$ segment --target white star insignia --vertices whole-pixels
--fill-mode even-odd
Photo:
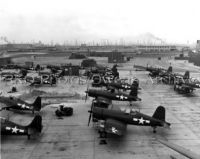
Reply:
[[[144,122],[149,124],[150,122],[150,120],[144,120],[142,116],[140,119],[136,118],[133,118],[133,121],[138,121],[140,125],[141,124],[144,124]]]
[[[123,94],[122,96],[121,94],[120,99],[122,99],[123,101],[124,97]]]
[[[118,130],[114,127],[111,128],[111,129],[113,133],[117,133]]]
[[[144,124],[144,120],[145,121],[141,116],[141,119],[138,119],[139,123],[140,124]]]
[[[12,129],[12,133],[17,133],[17,129],[18,130],[16,126],[13,128]]]
[[[130,88],[130,86],[126,85],[122,85],[122,87],[126,88]]]

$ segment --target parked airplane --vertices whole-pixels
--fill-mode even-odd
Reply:
[[[195,88],[200,88],[200,83],[194,82],[193,83],[190,79],[186,79],[184,80],[183,78],[179,78],[179,80],[178,78],[174,84],[174,90],[180,92],[185,93],[189,93],[193,92],[193,90],[197,89]]]
[[[134,65],[134,68],[141,70],[145,70],[150,72],[149,75],[150,76],[154,78],[155,77],[159,76],[159,74],[162,74],[172,72],[172,68],[170,65],[167,71],[166,69],[160,67],[156,67],[148,66],[148,64],[146,68],[145,66]]]
[[[23,126],[10,121],[4,118],[0,117],[1,121],[1,135],[27,135],[29,140],[30,138],[30,136],[37,133],[41,133],[42,129],[42,117],[40,115],[36,115],[30,124],[26,126]]]
[[[120,92],[113,92],[111,89],[111,92],[103,90],[98,90],[90,89],[86,91],[86,96],[85,100],[87,99],[87,95],[91,97],[95,97],[93,98],[98,99],[100,96],[103,100],[104,98],[106,99],[112,101],[110,100],[126,101],[141,101],[141,99],[137,97],[137,91],[133,90],[132,90],[128,96],[127,94]]]
[[[103,86],[107,88],[107,89],[111,89],[124,90],[124,91],[127,90],[140,89],[139,86],[139,80],[137,79],[134,80],[132,84],[132,85],[128,83],[117,82],[112,80],[113,81],[110,81],[106,79],[105,78],[104,76],[96,75],[94,76],[93,77],[93,81],[92,86],[97,87],[103,87]]]
[[[31,104],[24,101],[20,99],[12,97],[6,97],[0,96],[0,103],[4,103],[6,106],[0,109],[3,110],[11,110],[26,111],[32,111],[33,114],[34,112],[35,111],[40,111],[41,107],[41,97],[38,96],[35,101]]]
[[[91,108],[88,122],[88,126],[89,124],[92,116],[93,120],[94,121],[99,122],[98,128],[99,128],[100,137],[106,137],[107,132],[108,133],[118,135],[120,136],[124,134],[125,130],[126,130],[127,124],[133,125],[144,126],[149,126],[153,127],[153,132],[156,133],[156,127],[169,127],[171,123],[166,122],[165,119],[165,108],[162,106],[157,107],[157,108],[152,117],[141,113],[137,111],[133,111],[129,109],[124,111],[115,110],[104,108],[96,107],[92,105]]]
[[[47,74],[38,75],[34,76],[27,76],[26,78],[26,82],[30,83],[31,86],[35,85],[39,85],[46,84],[44,85],[48,84],[52,85],[57,83],[56,77],[52,74],[47,73]]]

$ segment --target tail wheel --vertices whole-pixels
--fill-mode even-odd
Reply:
[[[158,132],[156,131],[156,127],[153,127],[153,133],[154,133]]]

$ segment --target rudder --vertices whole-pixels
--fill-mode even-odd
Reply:
[[[172,71],[172,66],[169,66],[168,70],[166,71],[169,73],[173,72]]]
[[[190,72],[188,71],[186,71],[183,77],[183,79],[189,79],[190,77]]]
[[[159,120],[165,121],[165,108],[162,106],[158,106],[154,113],[152,117]]]
[[[40,111],[41,109],[41,97],[39,95],[34,102],[33,105],[34,108],[33,109],[37,111]]]
[[[40,115],[36,115],[32,121],[28,126],[28,128],[33,129],[31,130],[36,130],[37,132],[41,132],[42,130],[42,117]]]

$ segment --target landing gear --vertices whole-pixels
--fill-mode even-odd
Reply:
[[[100,136],[100,140],[99,144],[101,145],[105,144],[103,145],[107,144],[106,137],[107,139],[107,133],[104,131],[99,131]]]
[[[28,139],[29,141],[30,139],[30,134],[27,135]]]
[[[100,131],[99,130],[100,138],[107,138],[107,133],[103,131],[102,132]]]
[[[154,133],[158,132],[156,131],[156,127],[153,127],[153,133]]]

